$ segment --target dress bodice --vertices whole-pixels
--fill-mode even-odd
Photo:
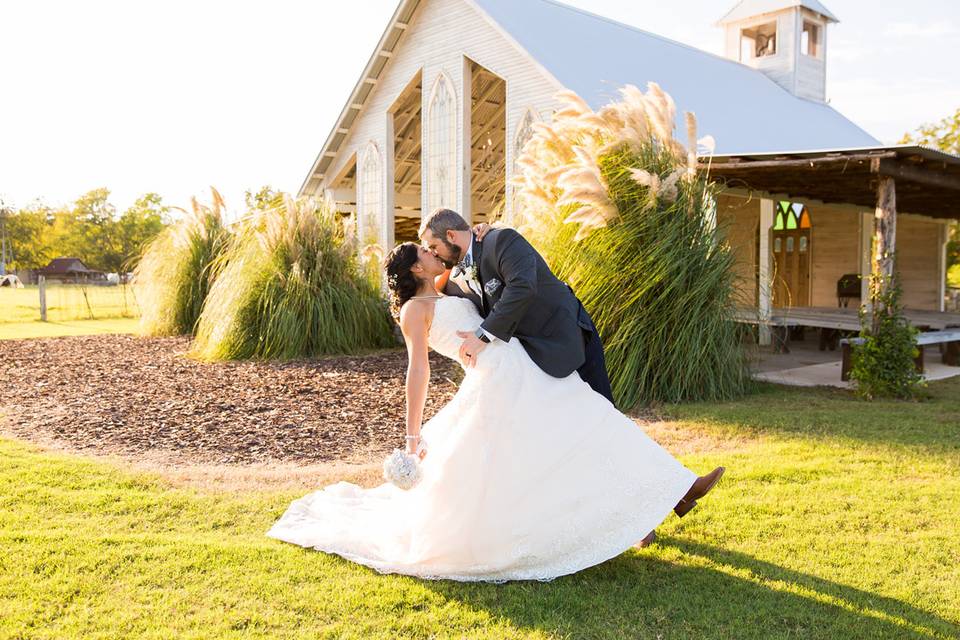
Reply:
[[[429,346],[438,353],[459,362],[459,352],[463,339],[457,336],[457,331],[466,331],[473,332],[480,326],[482,319],[473,303],[469,299],[452,296],[447,296],[436,299],[434,309],[434,314],[429,332],[428,341]]]

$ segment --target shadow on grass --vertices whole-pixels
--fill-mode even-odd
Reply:
[[[440,582],[426,585],[445,597],[503,618],[518,627],[577,638],[635,637],[694,638],[951,638],[960,635],[960,625],[909,604],[771,564],[740,553],[668,537],[663,542],[687,555],[689,564],[679,565],[644,554],[628,553],[596,567],[546,583],[527,582],[495,585]]]
[[[698,403],[664,406],[663,411],[670,419],[706,423],[710,428],[733,432],[774,432],[788,435],[851,439],[871,443],[906,445],[938,451],[960,451],[960,376],[931,383],[919,401],[861,400],[850,391],[830,388],[798,388],[767,384],[761,385],[756,393],[736,401],[723,403]]]

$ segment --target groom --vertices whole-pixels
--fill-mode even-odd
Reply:
[[[459,353],[466,366],[474,366],[478,356],[491,341],[517,338],[533,361],[546,373],[562,379],[575,371],[596,391],[614,403],[599,334],[586,311],[569,286],[559,280],[532,246],[515,230],[508,228],[492,228],[479,242],[467,222],[456,212],[441,207],[423,221],[419,233],[422,243],[453,272],[444,293],[470,298],[485,319],[476,333],[457,332],[465,340]]]

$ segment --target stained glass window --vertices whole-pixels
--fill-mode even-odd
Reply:
[[[803,229],[808,229],[812,227],[809,213],[804,205],[800,203],[793,203],[786,201],[779,201],[777,208],[777,213],[773,229],[777,231]]]
[[[456,154],[456,101],[452,85],[445,75],[441,74],[434,87],[428,111],[428,209],[431,211],[439,207],[455,208],[457,203],[456,192],[457,169]]]

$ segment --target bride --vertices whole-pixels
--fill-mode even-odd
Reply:
[[[421,452],[421,482],[406,492],[389,483],[368,490],[343,481],[295,500],[266,535],[291,543],[333,553],[381,572],[464,581],[549,580],[587,568],[619,555],[641,540],[641,547],[653,540],[653,531],[673,509],[682,516],[713,487],[724,469],[697,478],[575,373],[558,379],[542,372],[515,338],[490,343],[466,373],[454,398],[420,428],[429,379],[428,348],[456,361],[462,341],[457,331],[474,331],[483,321],[470,299],[440,295],[436,282],[446,269],[436,255],[412,242],[396,246],[385,263],[408,352],[406,427],[408,453]]]

